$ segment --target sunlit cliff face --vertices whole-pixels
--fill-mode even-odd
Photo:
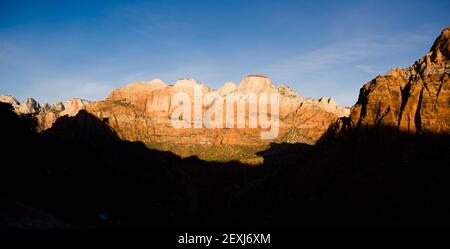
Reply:
[[[36,114],[38,118],[40,130],[48,129],[60,117],[64,115],[75,116],[79,110],[85,110],[102,120],[107,120],[109,125],[123,140],[138,141],[167,150],[176,150],[184,155],[198,154],[183,146],[199,146],[203,147],[228,146],[234,151],[238,148],[252,148],[244,151],[251,151],[274,142],[303,143],[314,144],[339,117],[347,115],[349,110],[338,105],[330,98],[313,99],[300,96],[287,86],[274,86],[268,77],[261,75],[250,75],[243,78],[239,86],[231,82],[226,83],[216,90],[192,79],[181,79],[172,84],[168,84],[159,79],[131,83],[123,87],[113,90],[105,100],[91,102],[75,99],[59,105],[48,105],[44,108],[37,108]],[[239,153],[235,155],[246,154],[249,152]]]

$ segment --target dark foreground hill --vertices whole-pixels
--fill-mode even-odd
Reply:
[[[194,157],[183,159],[170,153],[150,150],[141,143],[121,141],[106,122],[82,111],[77,116],[60,118],[53,128],[42,134],[34,131],[35,120],[28,116],[17,116],[8,104],[0,104],[2,147],[1,185],[2,199],[10,212],[2,212],[1,227],[30,227],[34,228],[53,227],[203,227],[241,226],[260,227],[363,226],[450,226],[450,220],[448,195],[450,171],[448,167],[450,143],[449,137],[442,135],[413,135],[383,126],[362,131],[348,130],[331,138],[325,136],[317,146],[297,144],[275,144],[268,150],[259,153],[264,157],[264,164],[259,167],[252,167],[235,162],[223,163],[213,163],[200,160]]]

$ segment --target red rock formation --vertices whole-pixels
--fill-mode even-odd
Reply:
[[[303,143],[313,144],[325,133],[329,126],[349,110],[339,106],[332,99],[324,98],[318,100],[306,99],[297,95],[293,90],[286,86],[273,86],[271,81],[268,77],[260,75],[251,75],[243,78],[239,86],[232,83],[227,83],[217,91],[191,79],[183,79],[176,81],[174,85],[169,85],[158,79],[147,82],[135,82],[112,91],[105,100],[90,103],[76,98],[67,102],[50,106],[46,104],[36,112],[40,130],[49,129],[59,117],[66,115],[73,116],[77,114],[79,110],[84,109],[100,119],[108,122],[109,126],[115,130],[122,140],[139,141],[150,144],[160,144],[180,146],[205,146],[226,145],[259,147],[274,142]],[[234,124],[233,128],[222,128],[209,129],[204,127],[200,128],[174,128],[171,121],[171,117],[177,105],[171,102],[173,95],[177,93],[186,93],[194,103],[194,87],[198,88],[204,98],[208,94],[214,94],[214,99],[209,102],[200,99],[200,109],[204,114],[207,109],[217,103],[222,103],[224,110],[224,120],[226,116],[226,107],[227,101],[237,101],[245,105],[245,128],[237,128],[237,106],[233,107]],[[249,127],[250,112],[249,105],[251,101],[248,94],[254,94],[257,100],[262,94],[271,94],[278,93],[280,97],[279,108],[279,137],[269,140],[261,139],[261,132],[267,129]],[[15,99],[5,96],[3,101],[16,103]],[[267,114],[274,115],[270,106],[267,107]],[[223,122],[223,127],[228,123]]]
[[[74,98],[71,100],[67,100],[69,101],[64,102],[64,110],[62,110],[59,114],[59,116],[63,116],[66,115],[71,116],[75,116],[78,112],[80,110],[90,103],[90,101],[83,100],[78,98]]]
[[[420,59],[413,65],[407,68],[403,69],[398,68],[390,70],[386,76],[379,76],[368,83],[361,89],[358,101],[351,109],[350,121],[353,126],[357,127],[382,125],[387,126],[396,127],[400,130],[412,133],[450,133],[450,26],[442,31],[441,35],[436,40],[429,53]]]
[[[71,116],[75,116],[78,112],[80,110],[90,103],[90,102],[86,100],[82,100],[77,98],[67,101],[63,104],[59,102],[52,105],[47,104],[47,103],[42,106],[33,99],[29,97],[24,103],[19,103],[14,97],[7,95],[0,95],[0,102],[11,104],[17,114],[32,114],[36,116],[38,123],[37,131],[42,131],[47,129],[51,127],[54,122],[60,117],[66,115]]]
[[[36,115],[38,122],[38,130],[41,131],[45,130],[51,127],[55,122],[58,118],[66,115],[70,116],[74,116],[81,110],[85,108],[91,101],[83,100],[78,98],[74,98],[71,100],[66,101],[63,105],[61,102],[50,105],[52,106],[46,105],[42,108],[39,109]]]
[[[184,92],[191,96],[193,95],[193,85],[201,86],[203,94],[214,92],[211,88],[205,86],[191,79],[178,80],[172,87],[159,80],[155,80],[148,82],[136,82],[115,90],[111,93],[105,101],[94,102],[87,106],[86,110],[100,118],[107,120],[111,126],[119,135],[123,139],[134,141],[141,141],[147,143],[168,144],[201,145],[209,146],[223,144],[236,145],[255,146],[272,142],[260,139],[260,128],[255,129],[247,128],[239,129],[235,128],[227,129],[223,128],[213,129],[200,128],[180,129],[173,128],[169,118],[174,108],[171,102],[172,95],[179,92]],[[297,95],[286,86],[274,87],[268,77],[258,75],[245,77],[238,88],[230,82],[216,92],[221,98],[240,94],[251,93],[257,94],[275,92],[281,94],[280,109],[281,113],[280,134],[293,130],[305,132],[305,136],[292,135],[287,139],[283,140],[283,136],[279,137],[277,141],[284,142],[300,142],[313,143],[318,140],[332,122],[333,122],[341,115],[336,113],[336,109],[346,110],[338,106],[333,102],[327,101],[334,108],[330,108],[327,104],[315,104],[311,101],[308,105],[302,106],[306,99]],[[207,107],[203,102],[203,110]],[[293,115],[298,115],[294,119]]]

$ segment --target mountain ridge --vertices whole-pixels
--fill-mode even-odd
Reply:
[[[355,127],[380,126],[380,125],[396,127],[401,131],[413,133],[450,133],[450,26],[442,31],[435,41],[429,52],[418,60],[411,66],[403,69],[399,68],[394,68],[388,71],[387,75],[383,76],[379,76],[367,83],[361,89],[357,103],[351,108],[350,121],[350,126]]]
[[[267,145],[271,142],[284,142],[295,143],[299,142],[313,144],[322,136],[331,124],[340,117],[349,115],[349,109],[338,105],[332,98],[311,99],[300,96],[289,87],[284,85],[274,86],[268,76],[258,75],[250,75],[243,78],[239,86],[229,81],[216,90],[191,79],[181,79],[172,84],[168,84],[158,78],[147,82],[134,82],[111,91],[105,100],[95,101],[88,101],[75,98],[69,101],[41,106],[34,101],[35,105],[30,107],[32,113],[37,117],[39,130],[43,131],[51,127],[56,120],[65,115],[74,116],[81,110],[86,110],[102,120],[107,120],[113,129],[117,131],[121,138],[131,141],[139,141],[149,144],[166,144],[214,146],[219,145],[254,146]],[[261,128],[252,129],[248,127],[243,128],[191,129],[176,129],[171,126],[170,116],[176,106],[171,104],[171,95],[182,91],[192,97],[194,85],[201,86],[203,94],[217,94],[220,98],[235,97],[249,104],[244,94],[253,93],[259,94],[266,93],[280,93],[280,115],[281,119],[280,134],[277,139],[266,141],[260,139]],[[203,103],[203,112],[207,106]],[[294,119],[292,115],[300,115]],[[18,108],[17,113],[23,113]],[[299,134],[292,134],[295,130]],[[284,136],[287,131],[290,135]],[[2,97],[6,100],[12,101],[7,98]]]

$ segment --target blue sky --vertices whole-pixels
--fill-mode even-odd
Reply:
[[[179,78],[190,77],[213,87],[220,87],[224,82],[231,81],[238,83],[247,74],[260,73],[268,75],[275,84],[287,84],[294,88],[300,95],[313,97],[328,96],[334,97],[341,104],[350,106],[356,101],[361,86],[378,74],[385,74],[390,67],[406,67],[426,53],[443,28],[450,25],[450,0],[438,1],[321,1],[206,0],[176,1],[40,1],[0,0],[0,92],[16,96],[21,101],[27,97],[32,97],[41,102],[52,102],[78,97],[94,100],[103,99],[113,89],[133,81],[159,78],[170,83]]]

